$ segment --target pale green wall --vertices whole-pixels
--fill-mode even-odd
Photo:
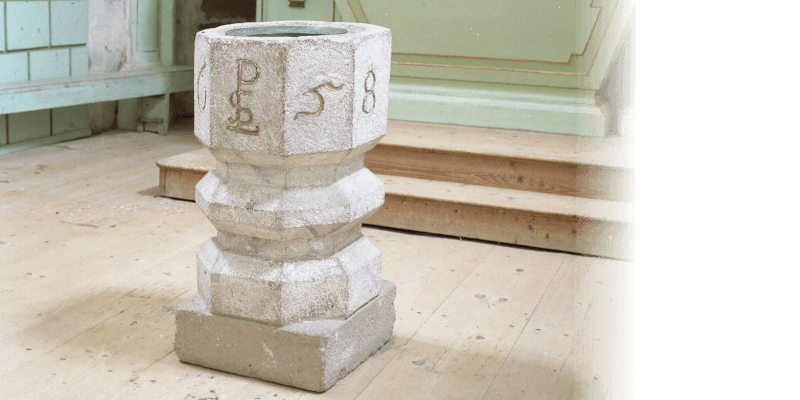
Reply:
[[[389,96],[389,118],[394,119],[518,129],[567,134],[588,135],[608,135],[608,106],[597,100],[596,93],[601,89],[632,5],[631,0],[511,0],[497,1],[473,0],[307,0],[305,9],[289,8],[286,0],[258,0],[256,19],[266,21],[298,19],[371,23],[392,29],[392,60]]]
[[[194,42],[196,33],[201,30],[227,24],[255,21],[256,5],[252,3],[242,2],[232,2],[228,0],[176,0],[176,10],[175,43],[175,65],[193,65],[194,59]],[[185,118],[193,115],[194,111],[193,101],[194,97],[192,91],[182,93],[172,93],[170,101],[174,118]]]
[[[30,1],[9,0],[0,2],[0,76],[0,84],[16,82],[84,75],[88,73],[89,59],[86,45],[88,41],[88,0],[44,0]],[[0,145],[20,143],[50,136],[73,133],[83,130],[88,134],[88,105],[4,115],[0,115]]]

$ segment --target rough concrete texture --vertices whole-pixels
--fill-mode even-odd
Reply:
[[[303,320],[328,319],[345,319],[378,294],[381,270],[381,253],[365,236],[330,257],[324,259],[289,262],[255,257],[222,249],[215,238],[209,239],[197,253],[198,293],[212,313],[254,320],[277,326],[287,325]]]
[[[278,156],[344,151],[382,137],[386,130],[388,103],[388,88],[391,48],[391,34],[388,29],[372,25],[307,21],[279,21],[281,22],[233,24],[201,31],[196,35],[195,50],[196,101],[195,107],[196,135],[209,148]],[[228,36],[230,30],[258,26],[301,26],[341,28],[347,30],[347,34],[291,37]]]
[[[211,314],[201,297],[195,296],[182,302],[177,309],[177,329],[175,343],[175,351],[181,361],[317,392],[325,391],[377,351],[391,338],[395,315],[393,303],[395,296],[395,284],[382,280],[380,294],[345,320],[330,319],[300,322],[282,327],[277,327],[253,321]]]

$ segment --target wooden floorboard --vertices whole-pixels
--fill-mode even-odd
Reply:
[[[607,343],[619,347],[619,336],[609,315],[620,298],[614,287],[596,282],[611,282],[632,268],[625,263],[527,248],[369,228],[362,230],[383,252],[383,278],[397,283],[396,320],[392,341],[327,392],[318,394],[180,363],[172,350],[175,330],[174,306],[196,293],[195,251],[215,230],[194,203],[156,196],[158,183],[157,159],[197,149],[190,132],[172,130],[169,136],[134,132],[100,136],[0,156],[0,351],[0,398],[164,399],[410,399],[538,399],[610,399],[625,386],[617,367],[611,368],[601,360],[620,356]]]

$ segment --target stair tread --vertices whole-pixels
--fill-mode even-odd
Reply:
[[[162,168],[168,168],[172,170],[189,171],[196,171],[207,172],[214,168],[216,164],[216,160],[207,148],[203,148],[194,151],[183,153],[162,159],[157,161],[156,165]]]
[[[631,138],[625,137],[607,138],[578,136],[514,130],[393,120],[388,120],[387,135],[381,140],[380,145],[412,148],[421,151],[436,151],[440,152],[478,154],[503,158],[604,166],[618,168],[633,168],[632,152],[634,143]]]
[[[378,174],[377,176],[385,183],[387,195],[402,196],[420,199],[426,199],[457,204],[471,205],[514,212],[544,214],[609,221],[632,223],[631,204],[604,200],[582,198],[544,193],[440,181]]]
[[[544,214],[609,221],[632,222],[630,214],[630,204],[606,200],[593,199],[494,187],[406,177],[390,175],[376,174],[385,183],[387,195],[399,196],[475,206],[514,212]],[[158,161],[157,165],[164,170],[195,172],[199,174],[204,174],[214,168],[216,161],[206,148],[169,157]]]

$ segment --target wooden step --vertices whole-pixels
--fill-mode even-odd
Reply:
[[[159,160],[156,163],[160,170],[159,188],[162,196],[193,201],[195,200],[195,186],[209,171],[215,168],[216,160],[206,148],[180,154]]]
[[[367,220],[366,224],[468,238],[631,260],[630,238],[633,226],[628,211],[629,205],[625,203],[478,185],[378,174],[387,187],[384,206]],[[209,171],[214,168],[215,160],[205,148],[159,160],[161,192],[167,197],[194,200],[194,186]]]
[[[469,238],[623,259],[633,259],[631,244],[633,225],[630,205],[626,203],[482,186],[396,176],[378,175],[386,185],[385,203],[380,210],[364,222],[367,224]]]
[[[633,173],[631,152],[632,144],[628,138],[596,138],[499,129],[390,120],[386,135],[374,149],[366,154],[365,165],[376,174],[401,176],[572,196],[628,202],[633,200]]]
[[[633,200],[633,172],[630,154],[632,145],[627,138],[594,138],[510,130],[389,120],[387,134],[374,149],[366,153],[365,164],[373,173],[461,183],[589,198],[628,202]],[[176,167],[165,178],[176,177],[193,168],[180,159],[174,159],[170,163]],[[193,189],[185,194],[170,197],[193,199]]]

